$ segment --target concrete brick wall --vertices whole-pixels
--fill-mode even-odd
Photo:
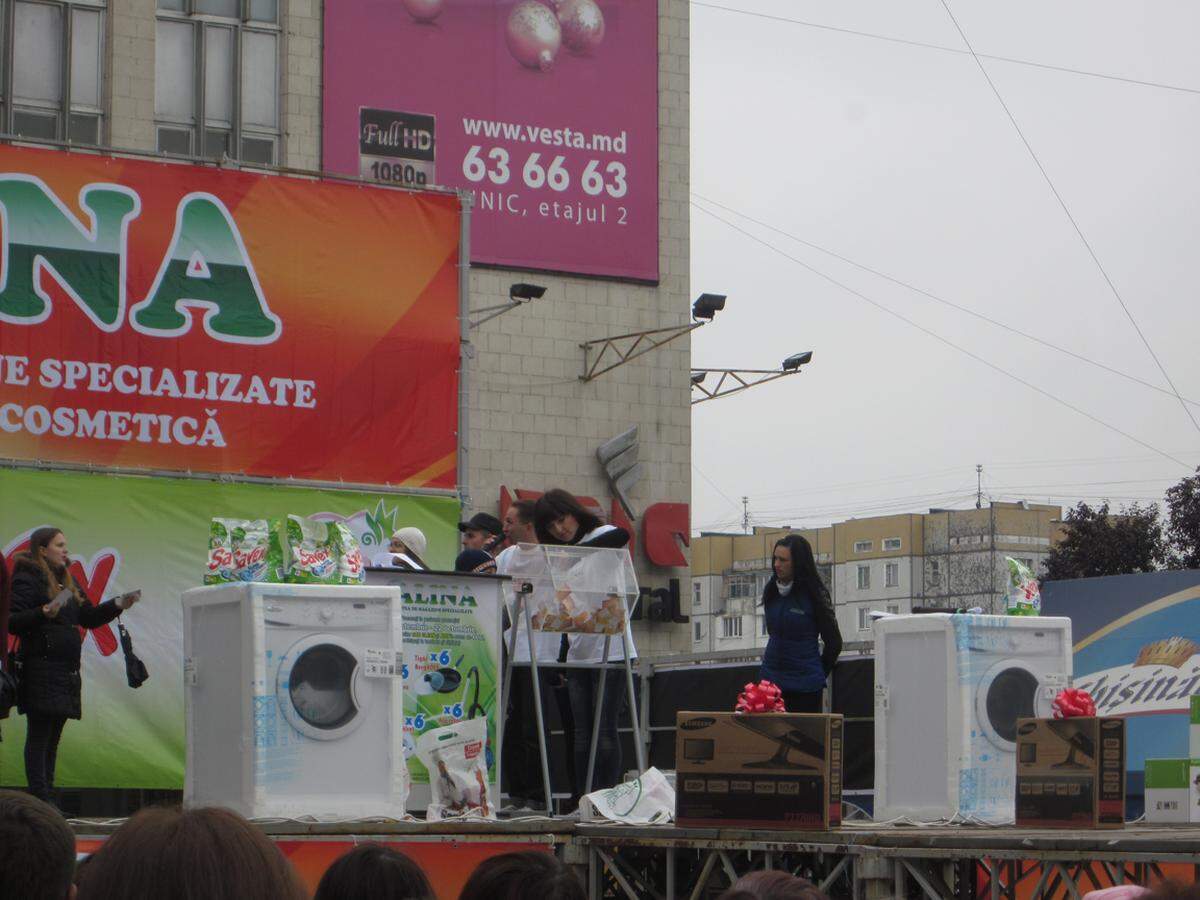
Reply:
[[[659,233],[660,285],[647,286],[557,275],[474,269],[470,279],[471,305],[476,308],[503,302],[513,281],[529,280],[548,287],[544,298],[486,323],[470,334],[478,355],[470,364],[470,423],[467,484],[474,510],[497,511],[501,486],[539,490],[557,486],[607,502],[611,495],[594,452],[599,444],[634,425],[639,426],[640,458],[647,471],[631,496],[639,514],[656,501],[690,502],[690,345],[686,337],[585,384],[578,379],[584,362],[580,342],[636,330],[662,328],[689,321],[689,165],[688,6],[685,0],[660,0],[659,152]],[[690,625],[639,623],[634,636],[642,654],[691,650]],[[690,612],[691,588],[687,570],[665,570],[649,566],[639,548],[636,562],[643,583],[661,587],[669,577],[680,577],[683,614]]]
[[[315,171],[321,168],[322,13],[322,0],[283,0],[280,4],[283,33],[281,41],[281,91],[280,104],[282,137],[280,163],[291,168]]]
[[[152,152],[157,148],[154,113],[155,43],[155,0],[110,0],[106,35],[108,49],[104,95],[108,112],[108,142],[114,147]]]

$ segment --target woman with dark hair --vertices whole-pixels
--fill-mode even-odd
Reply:
[[[555,488],[548,491],[536,501],[534,509],[535,528],[540,542],[544,544],[564,544],[594,547],[620,548],[628,546],[629,534],[624,528],[603,524],[600,518],[584,506],[570,493],[560,488]]]
[[[818,713],[822,711],[822,696],[827,676],[832,670],[842,647],[842,640],[829,594],[817,571],[811,546],[802,536],[793,534],[780,539],[775,545],[773,553],[773,575],[764,589],[762,603],[769,639],[762,658],[759,678],[773,682],[781,689],[786,710],[795,713]],[[818,637],[824,645],[823,650],[818,645]]]
[[[271,839],[236,813],[220,808],[188,809],[157,807],[142,809],[118,828],[93,855],[78,880],[78,900],[282,900],[303,900],[308,896],[292,867]]]
[[[459,900],[583,900],[586,896],[578,878],[549,851],[526,851],[503,854],[488,858],[478,865],[459,895]]]
[[[44,527],[32,532],[28,552],[15,556],[11,589],[10,632],[21,640],[17,659],[21,670],[18,710],[27,716],[27,734],[24,752],[25,769],[30,792],[49,802],[54,783],[57,748],[67,719],[81,719],[81,686],[80,669],[82,642],[80,628],[98,628],[110,622],[139,600],[136,594],[94,605],[71,575],[66,539],[60,528]]]
[[[313,900],[359,900],[364,897],[373,900],[437,900],[433,888],[419,865],[406,855],[392,848],[376,843],[365,843],[356,847],[336,860],[327,870],[319,884]]]
[[[573,753],[575,781],[572,798],[577,802],[588,790],[587,778],[592,729],[601,676],[605,678],[604,693],[591,791],[612,787],[621,782],[622,757],[618,734],[618,721],[626,705],[626,688],[622,670],[615,668],[600,670],[605,636],[597,634],[571,634],[565,661],[596,665],[595,669],[569,669],[567,684],[574,727]],[[566,490],[554,488],[535,501],[534,520],[539,541],[544,544],[618,549],[628,547],[630,536],[624,528],[605,524]],[[615,637],[610,642],[608,657],[609,663],[620,663],[624,658],[622,642]],[[637,656],[630,627],[626,620],[624,636],[630,659]]]

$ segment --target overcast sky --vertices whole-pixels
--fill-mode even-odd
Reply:
[[[975,463],[983,463],[986,496],[1068,504],[1078,500],[1154,498],[1200,463],[1200,437],[969,54],[918,47],[691,4],[692,290],[729,294],[727,309],[692,337],[696,367],[771,368],[792,352],[811,349],[815,358],[801,375],[693,408],[693,526],[695,530],[739,530],[745,494],[754,524],[812,525],[880,512],[974,505]],[[1200,401],[1197,288],[1200,278],[1200,6],[1192,0],[954,2],[950,7],[976,52],[1185,88],[1175,90],[986,59],[983,66],[1180,394]],[[966,49],[941,0],[712,0],[712,4],[918,42]],[[1169,391],[1164,393],[1092,367],[796,242],[795,237]],[[891,315],[700,210],[699,205],[935,334],[1107,423],[1089,419]]]

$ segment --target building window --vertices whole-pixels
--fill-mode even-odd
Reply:
[[[702,639],[702,626],[700,621],[694,621],[694,642],[700,642]]]
[[[278,0],[159,0],[156,30],[155,105],[158,150],[162,153],[220,158],[224,156],[250,163],[271,164],[278,160],[280,88],[279,61],[280,34]]]
[[[930,586],[940,586],[941,582],[941,568],[940,561],[936,560],[930,560],[929,581]]]
[[[883,540],[883,551],[897,551],[901,550],[901,538],[888,538]]]
[[[59,2],[33,2],[26,0],[0,4],[10,52],[11,73],[2,96],[4,130],[27,138],[65,141],[96,145],[102,142],[103,111],[101,106],[106,0],[63,0]]]
[[[702,602],[701,597],[701,584],[698,582],[694,582],[693,587],[693,603],[694,607],[700,607]]]
[[[899,614],[900,608],[898,604],[887,604],[886,611],[890,614],[895,615]]]
[[[1018,562],[1026,567],[1032,573],[1036,573],[1034,565],[1034,560],[1031,558],[1018,557],[1016,558]]]
[[[728,616],[722,618],[722,638],[741,637],[743,633],[741,616]]]
[[[870,589],[870,568],[866,565],[859,565],[857,568],[857,586],[859,590],[866,590]]]
[[[756,576],[751,573],[746,574],[734,574],[729,577],[729,595],[730,599],[749,598],[758,596]]]
[[[900,568],[898,563],[888,563],[885,567],[885,587],[899,587],[899,570]]]
[[[870,611],[868,607],[864,606],[858,608],[857,612],[858,618],[858,631],[869,631],[871,626]]]
[[[854,553],[863,553],[870,552],[873,548],[873,541],[867,540],[857,541],[854,544]]]

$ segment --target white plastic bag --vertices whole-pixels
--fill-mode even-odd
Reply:
[[[666,777],[659,769],[651,767],[636,780],[620,784],[612,788],[593,792],[583,797],[580,803],[580,821],[603,820],[634,825],[665,824],[673,821],[675,808],[675,791]]]
[[[488,776],[485,750],[487,735],[487,719],[477,717],[427,731],[417,738],[415,750],[419,759],[430,772],[431,799],[426,814],[427,822],[452,818],[474,818],[495,819],[496,815],[488,797]]]

